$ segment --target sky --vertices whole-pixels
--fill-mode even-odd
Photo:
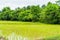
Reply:
[[[40,6],[44,4],[46,4],[50,1],[50,2],[55,3],[56,0],[4,0],[0,0],[0,9],[2,9],[4,7],[11,7],[9,8],[14,9],[18,7],[23,7],[29,5],[40,5]]]

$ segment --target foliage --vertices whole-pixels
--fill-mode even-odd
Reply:
[[[41,14],[40,18],[41,22],[49,23],[53,24],[57,24],[58,22],[58,17],[60,19],[58,16],[59,14],[60,16],[59,12],[60,13],[59,11],[58,13],[59,9],[58,11],[59,7],[57,4],[53,4],[49,2],[47,6],[42,10],[40,16]]]
[[[3,11],[0,11],[0,20],[6,20],[19,21],[23,21],[27,22],[25,21],[32,22],[40,22],[54,24],[60,24],[60,6],[56,4],[53,4],[50,2],[49,1],[47,5],[42,5],[42,7],[38,6],[40,5],[34,6],[34,5],[21,8],[19,7],[14,10],[11,10],[10,7],[5,7],[1,10]]]
[[[56,2],[59,6],[60,4],[60,0],[57,0]]]

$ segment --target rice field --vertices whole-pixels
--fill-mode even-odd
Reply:
[[[52,24],[54,25],[48,24],[44,24],[36,22],[25,22],[11,21],[0,21],[0,36],[2,36],[8,38],[8,40],[34,40],[42,38],[45,38],[52,37],[60,35],[60,25],[56,25]]]

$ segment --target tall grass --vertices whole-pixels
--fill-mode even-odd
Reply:
[[[17,35],[14,32],[8,35],[8,36],[4,36],[2,32],[0,32],[0,40],[2,39],[3,40],[3,38],[5,38],[5,40],[30,40],[27,37],[23,37],[23,36]],[[4,37],[2,38],[2,37]]]
[[[5,36],[3,35],[2,31],[0,31],[0,40],[2,39],[3,40],[3,38],[6,38],[4,40],[60,40],[60,35],[59,36],[47,37],[47,38],[43,38],[42,36],[41,38],[29,38],[29,37],[24,37],[20,35],[17,35],[14,32],[6,36],[6,35]],[[4,37],[2,38],[2,37]]]

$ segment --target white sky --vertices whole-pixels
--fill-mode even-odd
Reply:
[[[47,4],[48,1],[49,3],[49,1],[53,3],[55,3],[56,0],[0,0],[0,9],[2,9],[4,7],[8,6],[12,8],[13,9],[18,8],[16,7],[21,7],[29,5],[40,5]]]

